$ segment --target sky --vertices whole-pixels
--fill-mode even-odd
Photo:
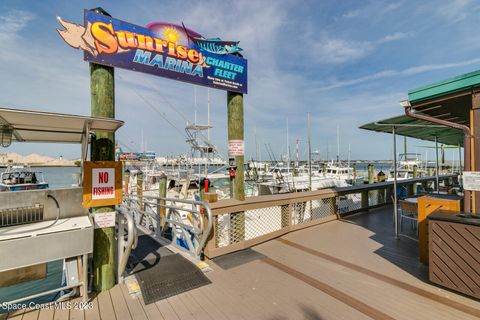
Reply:
[[[310,123],[312,148],[321,159],[334,157],[337,152],[337,127],[339,132],[340,158],[347,159],[349,148],[352,159],[392,159],[392,139],[390,135],[365,131],[357,128],[362,124],[398,115],[404,112],[398,102],[406,98],[408,90],[480,69],[480,33],[476,32],[480,10],[480,4],[474,0],[366,1],[347,0],[301,1],[264,0],[260,1],[225,0],[211,1],[44,1],[0,0],[0,106],[5,107],[86,115],[90,115],[89,66],[83,59],[83,53],[66,45],[55,30],[59,25],[56,15],[67,21],[83,24],[83,10],[101,6],[115,18],[143,26],[153,21],[183,22],[191,29],[205,36],[239,41],[248,64],[248,93],[244,97],[245,135],[246,158],[257,157],[268,160],[267,145],[277,159],[287,152],[288,144],[293,155],[298,140],[300,158],[306,158],[306,143],[308,135],[307,112],[311,115]],[[115,74],[116,118],[126,122],[116,135],[124,150],[139,150],[143,148],[165,156],[184,154],[190,151],[183,132],[187,121],[207,122],[207,88],[140,73],[117,69]],[[227,95],[225,91],[211,89],[211,137],[225,158],[227,142]],[[79,158],[80,145],[30,144],[18,143],[0,152],[37,153],[56,157]],[[408,139],[409,150],[433,155],[433,151],[421,147],[429,144],[418,140]]]

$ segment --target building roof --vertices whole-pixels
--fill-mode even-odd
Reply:
[[[464,133],[460,130],[440,125],[436,125],[430,122],[420,120],[409,117],[405,115],[401,115],[383,120],[373,122],[360,126],[361,129],[387,133],[392,133],[392,128],[396,127],[396,134],[413,138],[430,141],[435,141],[435,135],[437,138],[439,143],[450,145],[459,145],[463,146]]]
[[[438,97],[447,95],[471,89],[476,87],[480,87],[480,70],[461,75],[445,80],[435,83],[420,87],[415,89],[409,90],[408,94],[410,102],[413,105],[418,102],[432,99]]]

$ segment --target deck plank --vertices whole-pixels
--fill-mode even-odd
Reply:
[[[115,314],[117,320],[123,320],[136,319],[131,314],[128,307],[123,295],[121,291],[120,285],[116,285],[111,289],[109,291],[112,302],[113,307]]]
[[[72,300],[71,301],[72,305],[72,309],[70,309],[70,313],[69,318],[71,320],[84,320],[85,318],[85,310],[88,307],[84,305],[85,309],[80,307],[82,307],[84,303],[82,297],[78,297]]]
[[[183,301],[183,303],[194,317],[198,320],[211,320],[213,319],[197,302],[192,296],[187,293],[189,292],[185,292],[177,296]]]
[[[228,319],[226,315],[214,304],[204,295],[203,291],[197,290],[200,288],[198,288],[189,292],[189,294],[198,304],[203,309],[214,319]]]
[[[141,295],[137,297],[131,297],[125,285],[121,285],[122,294],[124,295],[125,300],[131,299],[137,301],[138,301],[138,305],[142,308],[148,320],[160,320],[164,319],[162,315],[158,309],[155,303],[152,303],[148,305],[145,305],[143,298]]]
[[[55,307],[54,320],[62,320],[69,319],[70,314],[70,310],[67,306],[67,302],[63,302],[61,303]]]
[[[406,304],[413,313],[418,312],[439,319],[444,319],[461,318],[466,319],[473,318],[471,316],[442,304],[406,290],[389,282],[382,281],[377,278],[372,277],[334,262],[309,254],[298,249],[288,246],[278,247],[274,242],[262,245],[257,248],[262,253],[268,256],[308,275],[340,290],[346,294],[355,298],[397,319],[406,319],[412,316],[405,312],[405,306]],[[368,258],[369,253],[364,250],[363,254]],[[352,224],[347,227],[355,227]],[[411,282],[416,280],[410,278]],[[311,229],[309,232],[316,231]]]
[[[177,296],[170,297],[166,299],[171,306],[174,311],[177,315],[180,320],[189,319],[195,319],[194,315],[188,309],[177,295]]]
[[[24,314],[22,320],[37,320],[39,316],[40,311],[37,309],[27,309]]]
[[[40,309],[40,314],[39,312],[38,320],[53,320],[54,316],[54,310],[52,309]]]
[[[124,285],[120,284],[115,287],[118,287],[117,291],[118,291],[121,296],[122,296],[124,303],[126,303],[126,307],[128,308],[127,312],[130,314],[132,319],[139,320],[147,320],[147,317],[143,309],[138,300],[139,299],[135,297],[131,297],[129,294],[125,295],[121,287],[124,287]]]
[[[104,291],[99,293],[97,297],[100,316],[100,318],[104,320],[109,319],[115,320],[116,318],[114,309],[109,291]]]
[[[179,317],[173,308],[170,304],[167,299],[165,299],[155,302],[155,304],[165,320],[177,320],[181,319]]]
[[[98,296],[94,295],[96,296],[92,296],[89,301],[91,303],[92,307],[93,308],[89,308],[85,309],[85,314],[84,312],[85,318],[85,320],[100,320],[100,315],[98,301]]]

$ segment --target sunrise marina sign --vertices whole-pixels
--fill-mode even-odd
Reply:
[[[154,22],[142,27],[91,11],[84,10],[84,26],[58,19],[65,29],[57,29],[61,36],[70,46],[84,50],[84,60],[99,64],[126,69],[219,89],[242,93],[247,93],[247,60],[240,55],[241,50],[238,46],[238,41],[223,41],[218,38],[206,38],[182,25],[160,22]]]

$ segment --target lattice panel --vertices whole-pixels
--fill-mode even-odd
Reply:
[[[295,225],[310,221],[316,220],[331,215],[335,215],[335,206],[336,208],[335,198],[328,198],[326,199],[322,199],[296,203],[292,205],[292,224]]]
[[[337,197],[336,204],[337,202],[337,210],[339,214],[345,214],[349,212],[361,209],[362,205],[361,204],[361,193],[351,193],[353,194],[344,195]]]
[[[217,223],[216,246],[221,247],[258,237],[282,229],[282,222],[288,221],[288,206],[274,206],[276,207],[261,208],[238,213],[219,215],[217,218]]]

